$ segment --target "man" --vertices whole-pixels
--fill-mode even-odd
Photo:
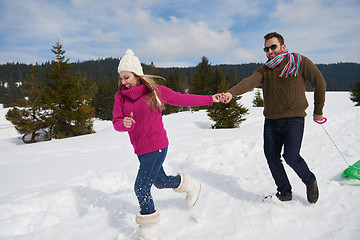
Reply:
[[[223,95],[223,101],[226,103],[230,102],[233,96],[240,95],[251,90],[261,84],[263,88],[265,125],[264,126],[264,152],[272,175],[277,186],[277,198],[282,201],[288,201],[292,200],[292,188],[281,160],[281,152],[284,147],[283,156],[286,162],[297,174],[306,186],[307,190],[307,198],[310,203],[316,203],[319,197],[319,193],[315,175],[311,172],[303,158],[299,155],[303,136],[305,111],[308,106],[308,103],[305,95],[306,81],[314,88],[314,109],[313,116],[315,121],[323,121],[323,114],[322,112],[325,100],[326,83],[322,75],[316,66],[306,57],[296,53],[289,53],[284,43],[284,39],[280,34],[273,32],[264,36],[265,41],[264,48],[268,61],[257,69],[250,77],[244,79]]]

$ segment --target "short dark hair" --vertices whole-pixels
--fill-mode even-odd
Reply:
[[[274,37],[276,37],[279,41],[282,46],[284,43],[284,38],[279,33],[275,32],[273,32],[266,34],[264,37],[265,41],[266,41]]]

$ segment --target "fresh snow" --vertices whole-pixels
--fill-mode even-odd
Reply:
[[[202,191],[196,206],[190,210],[185,206],[184,196],[171,190],[152,190],[156,206],[161,216],[159,227],[161,239],[171,240],[188,239],[214,240],[257,239],[277,240],[288,239],[321,240],[356,239],[360,237],[360,180],[343,180],[340,175],[348,166],[320,125],[312,122],[313,93],[307,93],[309,104],[302,150],[302,155],[318,179],[320,194],[319,202],[311,206],[306,199],[305,185],[286,164],[286,169],[293,187],[293,201],[284,203],[274,198],[263,201],[263,196],[276,193],[276,187],[270,174],[262,149],[263,108],[252,108],[254,91],[245,94],[240,102],[249,108],[250,113],[238,129],[210,129],[212,123],[205,111],[180,113],[164,116],[164,122],[170,142],[168,155],[163,166],[168,174],[187,173],[202,182]],[[139,239],[136,230],[135,216],[139,209],[133,188],[138,166],[138,161],[126,133],[119,133],[114,130],[110,121],[95,121],[96,134],[24,145],[12,125],[4,118],[8,109],[0,108],[0,240],[93,240]],[[323,125],[350,165],[360,160],[360,129],[359,125],[360,107],[354,107],[354,103],[350,101],[348,92],[327,92],[324,114],[329,120]]]

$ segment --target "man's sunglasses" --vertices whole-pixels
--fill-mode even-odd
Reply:
[[[264,47],[263,51],[264,49],[264,52],[268,52],[270,48],[273,52],[277,47],[277,46],[278,45],[274,44],[269,47]]]

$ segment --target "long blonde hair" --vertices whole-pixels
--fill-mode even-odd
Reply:
[[[166,80],[166,79],[160,76],[154,75],[142,75],[140,76],[134,73],[133,73],[135,77],[139,78],[140,82],[145,85],[149,90],[149,94],[147,98],[147,106],[152,110],[154,110],[154,108],[159,112],[161,112],[163,108],[163,105],[161,100],[160,91],[155,80],[155,79],[159,79]],[[118,83],[119,90],[121,89],[122,85],[121,81],[119,79],[119,85]]]

